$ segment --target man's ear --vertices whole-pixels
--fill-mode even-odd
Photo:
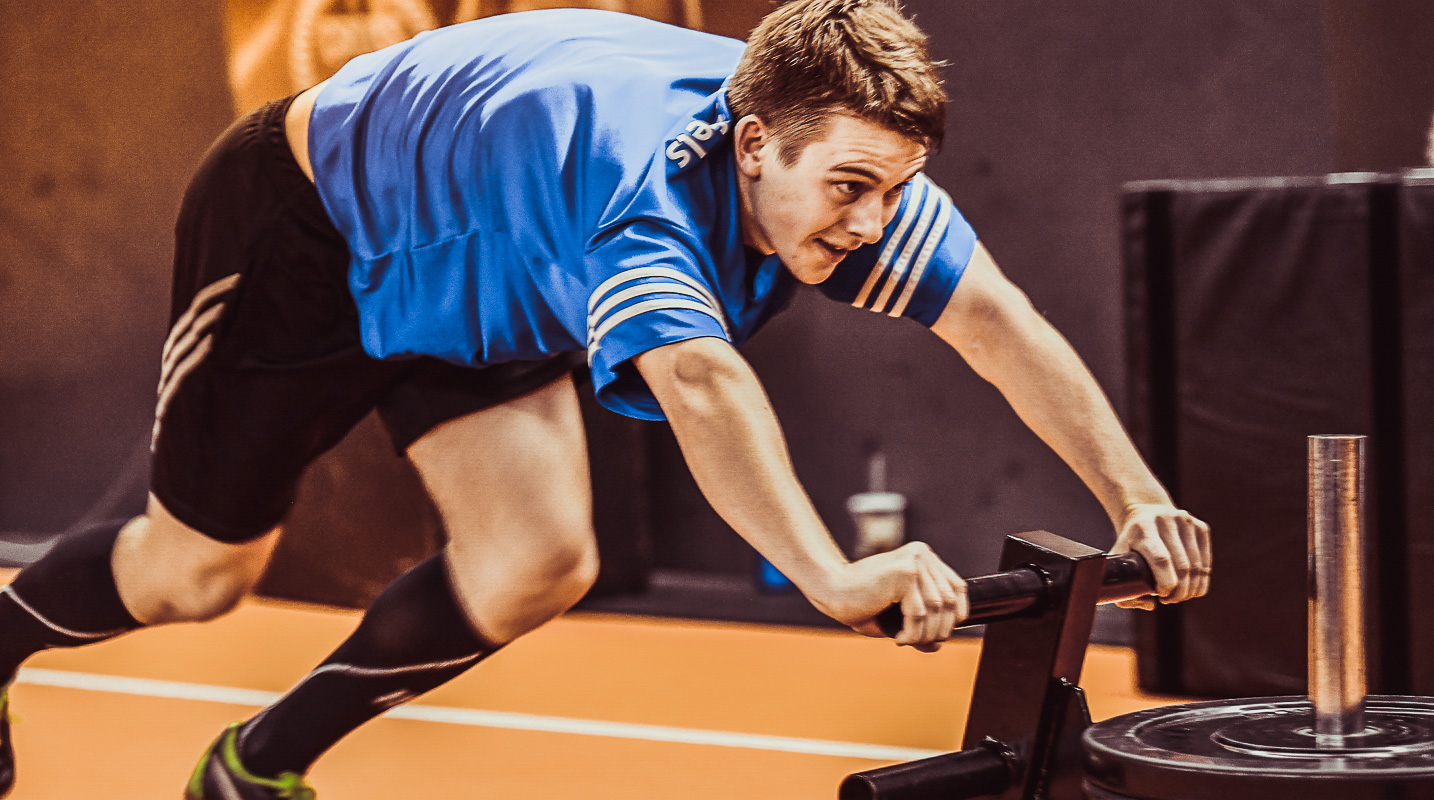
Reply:
[[[748,178],[755,179],[759,178],[764,160],[773,154],[773,142],[769,130],[759,117],[752,115],[746,115],[739,119],[736,124],[733,139],[737,165],[740,172]]]

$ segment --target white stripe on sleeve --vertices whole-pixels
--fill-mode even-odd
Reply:
[[[691,297],[703,302],[710,302],[707,294],[694,289],[685,284],[666,282],[652,282],[635,285],[614,293],[608,297],[588,316],[587,325],[589,331],[593,330],[607,314],[619,305],[636,297],[651,294],[677,294]]]
[[[900,242],[913,222],[917,219],[931,185],[923,174],[919,174],[913,182],[913,196],[908,203],[896,228],[888,240],[871,272],[851,305],[863,309],[878,281],[890,263]]]
[[[941,204],[939,215],[920,252],[917,256],[910,275],[900,297],[889,313],[893,317],[899,317],[904,313],[920,282],[934,251],[948,228],[952,212],[952,206],[949,202]]]
[[[703,303],[677,298],[661,298],[635,303],[620,310],[606,318],[600,326],[590,335],[589,354],[589,361],[601,346],[602,340],[614,327],[640,314],[663,310],[690,310],[705,314],[722,323],[722,319],[715,310]]]
[[[729,339],[731,332],[724,313],[710,289],[693,277],[670,267],[658,266],[643,266],[625,270],[605,280],[589,295],[587,324],[589,359],[591,363],[605,336],[616,326],[643,313],[662,310],[688,310],[706,314],[717,321]],[[633,284],[619,289],[624,284]]]
[[[929,232],[933,218],[941,204],[935,196],[934,186],[930,186],[926,193],[918,220],[909,239],[903,247],[899,257],[893,266],[877,299],[869,308],[879,313],[885,310],[896,287],[905,275],[912,259],[922,246]]]
[[[715,309],[721,307],[705,285],[686,274],[669,267],[655,266],[630,268],[611,277],[598,286],[589,297],[588,306],[589,313],[593,312],[606,294],[621,284],[645,278],[665,278],[685,284],[695,290]]]

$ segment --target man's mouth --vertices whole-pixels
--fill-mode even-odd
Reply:
[[[834,262],[839,262],[850,252],[848,249],[837,247],[821,239],[817,239],[816,242],[828,255]]]

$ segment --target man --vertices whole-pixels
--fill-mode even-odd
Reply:
[[[1116,548],[1144,552],[1168,603],[1205,593],[1210,559],[1207,527],[1176,507],[1140,460],[1080,359],[1004,277],[946,196],[920,173],[944,129],[944,99],[921,33],[884,0],[799,0],[769,15],[748,45],[618,14],[565,10],[503,16],[429,33],[351,62],[328,82],[241,120],[212,148],[187,192],[177,228],[173,328],[165,347],[154,434],[154,471],[148,512],[124,526],[67,539],[0,592],[0,679],[38,649],[96,642],[145,625],[208,619],[229,611],[261,575],[301,470],[375,406],[435,498],[450,539],[442,552],[399,578],[374,602],[351,638],[280,701],[223,733],[200,762],[187,789],[188,798],[312,798],[302,774],[338,739],[387,708],[436,687],[574,604],[597,571],[584,440],[570,371],[585,352],[599,401],[622,414],[670,421],[697,482],[718,512],[829,616],[873,636],[875,614],[900,602],[905,623],[896,643],[935,650],[967,611],[964,582],[923,543],[848,563],[796,482],[777,423],[755,376],[735,348],[781,307],[800,280],[842,301],[926,324],[1007,396],[1022,418],[1069,463],[1102,502],[1118,532]]]

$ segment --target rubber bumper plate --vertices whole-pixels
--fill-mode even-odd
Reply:
[[[1094,800],[1411,800],[1434,797],[1434,697],[1370,696],[1366,703],[1364,732],[1346,737],[1336,746],[1316,745],[1312,707],[1307,697],[1282,697],[1204,702],[1146,710],[1092,724],[1083,737],[1087,795]]]

